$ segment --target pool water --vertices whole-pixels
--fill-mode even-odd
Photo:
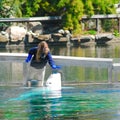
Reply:
[[[117,84],[100,84],[73,86],[64,86],[61,91],[51,91],[44,87],[42,88],[37,88],[17,87],[0,87],[0,120],[120,120],[120,85],[116,83]]]

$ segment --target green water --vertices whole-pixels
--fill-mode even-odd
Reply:
[[[120,86],[118,85],[112,85],[108,84],[110,85],[84,85],[73,87],[64,87],[63,86],[62,91],[49,91],[45,88],[29,88],[31,89],[21,87],[15,88],[17,87],[6,87],[8,88],[2,87],[0,89],[0,95],[3,95],[2,99],[0,99],[0,120],[65,120],[115,120],[119,120],[120,118],[120,101],[119,103],[120,97]]]

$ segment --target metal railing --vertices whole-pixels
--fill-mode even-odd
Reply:
[[[118,81],[118,79],[116,73],[116,72],[120,70],[120,63],[113,63],[113,59],[105,58],[94,58],[78,57],[62,56],[54,56],[53,54],[53,59],[55,60],[56,64],[66,67],[65,66],[69,67],[68,66],[84,67],[95,68],[99,68],[103,69],[103,68],[107,69],[108,74],[107,72],[108,78],[107,83],[111,83],[112,81],[112,77],[114,80],[114,82]],[[13,63],[9,65],[9,70],[6,72],[12,71],[11,75],[12,74],[18,74],[14,72],[16,72],[16,70],[14,70],[15,66],[19,72],[20,76],[22,76],[18,79],[22,79],[23,76],[23,69],[25,69],[24,64],[23,64],[27,56],[27,54],[25,53],[0,53],[0,62],[2,62],[2,65],[8,63]],[[4,70],[4,67],[8,67],[4,65],[5,66],[1,66],[1,69]],[[22,66],[21,66],[18,64],[15,63],[22,63]],[[10,74],[9,76],[11,76]],[[16,79],[15,77],[14,79]],[[16,76],[17,78],[17,75]],[[113,76],[114,75],[116,76]]]

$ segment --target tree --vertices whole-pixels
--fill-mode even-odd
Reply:
[[[87,15],[90,17],[91,16],[95,14],[108,14],[115,13],[114,3],[115,4],[119,2],[119,0],[81,0],[0,0],[0,17],[10,17],[11,15],[15,17],[24,17],[43,16],[62,16],[63,20],[62,24],[64,29],[72,30],[74,32],[72,33],[77,33],[81,32],[80,19],[81,21],[82,16]]]
[[[64,8],[64,12],[62,16],[63,16],[63,28],[65,29],[72,30],[74,34],[75,33],[79,33],[81,30],[80,24],[79,22],[83,15],[83,10],[84,12],[83,5],[83,4],[81,0],[60,0],[57,6],[60,8],[60,7]]]
[[[94,14],[94,8],[93,4],[91,0],[88,0],[84,2],[84,13],[85,15],[89,15],[90,16]]]
[[[5,17],[9,17],[11,13],[11,9],[10,6],[7,6],[6,1],[7,0],[1,0],[0,3],[0,17],[4,18]]]
[[[39,12],[40,5],[42,0],[22,0],[23,2],[21,5],[21,9],[24,17],[30,17],[35,15],[38,10]]]
[[[92,16],[90,15],[99,14],[108,14],[115,13],[115,6],[114,8],[115,3],[118,3],[120,1],[118,0],[110,0],[112,1],[106,0],[82,0],[84,5],[84,10],[85,10],[84,14],[88,15]]]

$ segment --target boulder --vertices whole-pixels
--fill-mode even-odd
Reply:
[[[16,26],[12,26],[10,27],[5,31],[8,33],[10,40],[10,41],[17,42],[18,40],[22,41],[24,38],[27,32],[27,30],[23,27]]]
[[[55,33],[51,35],[51,37],[53,40],[54,41],[58,41],[64,36],[60,33]]]
[[[97,34],[95,37],[95,42],[98,43],[105,43],[113,39],[114,37],[114,35],[110,33],[107,34],[107,33],[103,34]]]
[[[38,36],[41,34],[43,34],[43,27],[41,23],[39,22],[29,22],[27,25],[28,30],[32,31],[32,32]]]
[[[9,37],[7,33],[3,31],[0,33],[0,42],[4,42],[5,43],[9,41]]]
[[[87,36],[81,36],[80,39],[80,43],[82,43],[91,42],[95,40],[95,37],[93,35],[89,35]]]

